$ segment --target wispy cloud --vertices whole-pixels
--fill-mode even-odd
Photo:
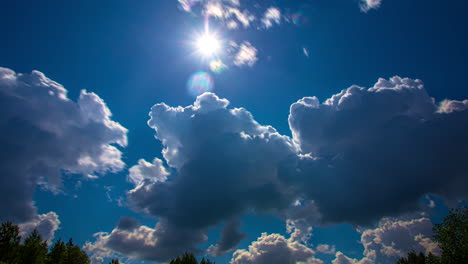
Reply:
[[[270,28],[274,23],[279,24],[280,24],[281,18],[281,13],[278,7],[271,7],[267,9],[262,19],[262,21],[263,25],[267,28]]]
[[[243,42],[240,47],[234,59],[234,63],[236,66],[240,66],[247,65],[251,67],[256,63],[258,59],[257,56],[257,49],[248,42]]]
[[[382,2],[382,0],[361,0],[359,4],[361,11],[366,12],[367,12],[372,9],[376,9],[379,8]]]

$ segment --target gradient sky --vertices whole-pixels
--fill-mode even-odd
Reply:
[[[410,251],[439,252],[431,237],[431,224],[440,222],[450,208],[467,201],[468,92],[463,81],[468,69],[466,1],[389,0],[205,1],[168,0],[34,1],[15,0],[2,3],[0,17],[3,35],[0,45],[0,128],[2,132],[0,162],[0,219],[20,223],[24,234],[36,227],[50,240],[72,237],[85,248],[95,263],[118,256],[126,263],[162,263],[188,250],[222,263],[242,264],[259,263],[328,263],[339,264],[390,263]],[[223,66],[219,71],[209,67],[215,57],[203,56],[196,48],[197,39],[207,26],[218,36],[222,46],[217,55]],[[198,85],[211,93],[192,92],[189,85]]]

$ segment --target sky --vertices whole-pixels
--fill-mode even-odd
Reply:
[[[24,237],[35,228],[50,242],[71,237],[88,253],[94,263],[106,263],[114,257],[125,263],[165,263],[186,251],[225,264],[390,264],[411,251],[441,253],[432,236],[432,225],[441,221],[451,208],[466,204],[468,197],[466,164],[468,160],[468,91],[464,82],[468,67],[466,1],[388,0],[305,0],[301,1],[197,0],[126,1],[122,0],[42,1],[15,0],[2,3],[0,22],[3,28],[0,49],[0,220],[18,224]]]

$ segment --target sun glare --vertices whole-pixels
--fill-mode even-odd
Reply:
[[[198,50],[198,52],[202,54],[204,56],[209,57],[217,54],[219,51],[221,47],[220,41],[215,36],[211,34],[205,33],[205,34],[199,37],[196,42],[196,46]]]

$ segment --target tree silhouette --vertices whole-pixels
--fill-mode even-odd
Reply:
[[[434,226],[433,230],[435,234],[434,239],[439,245],[442,251],[441,260],[443,264],[451,264],[468,263],[468,209],[467,207],[459,209],[452,209],[449,214],[444,218],[443,222]]]
[[[21,236],[19,236],[19,226],[14,225],[10,222],[6,222],[1,224],[0,229],[0,262],[13,263],[18,262],[20,246]]]
[[[117,259],[112,259],[110,263],[108,264],[120,264],[119,260]]]
[[[184,253],[183,255],[178,257],[175,259],[171,260],[170,264],[198,264],[198,262],[194,255],[190,253]],[[214,264],[214,262],[212,262],[203,258],[200,263],[201,264]]]
[[[46,260],[46,264],[66,264],[67,262],[67,247],[64,242],[60,239],[58,239],[50,249],[50,251],[47,255]]]
[[[46,241],[43,241],[41,236],[37,230],[38,229],[34,229],[29,236],[25,239],[24,244],[21,250],[21,263],[26,264],[34,263],[37,264],[41,264],[45,263],[45,259],[47,252],[47,245]]]

